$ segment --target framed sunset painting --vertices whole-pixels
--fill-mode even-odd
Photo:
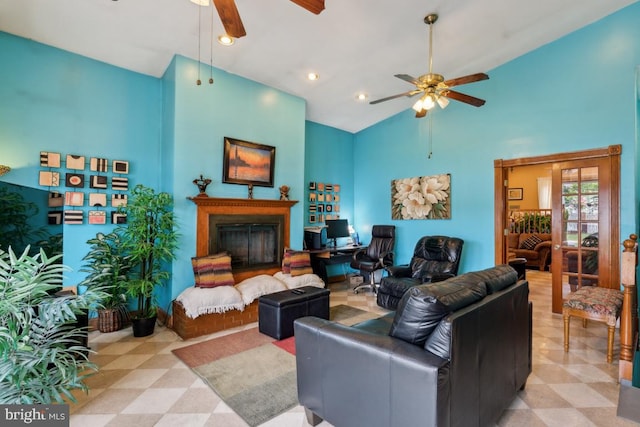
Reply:
[[[223,183],[239,184],[272,187],[274,187],[275,147],[231,138],[225,136],[224,141],[223,170]]]

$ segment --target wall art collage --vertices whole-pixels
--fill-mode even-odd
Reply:
[[[308,197],[309,211],[308,222],[312,224],[321,223],[328,219],[336,219],[340,218],[340,185],[315,182],[310,182],[308,187],[309,193]]]
[[[60,153],[42,151],[40,155],[39,185],[48,187],[49,191],[48,208],[48,221],[50,225],[71,224],[106,224],[108,213],[105,209],[109,207],[113,208],[109,213],[109,222],[113,224],[121,224],[126,223],[126,214],[118,212],[118,208],[126,206],[129,187],[129,178],[124,175],[129,175],[129,162],[122,160],[110,160],[105,158],[89,157],[82,155],[68,154],[64,156]]]

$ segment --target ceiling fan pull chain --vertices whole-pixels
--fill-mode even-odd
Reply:
[[[213,7],[211,7],[211,18],[210,45],[210,73],[209,84],[213,84],[214,83],[213,74],[212,76],[213,62],[213,27],[214,29],[213,22],[214,18]]]
[[[198,61],[197,68],[198,66],[197,77],[197,85],[201,85],[200,72],[200,65],[201,37],[201,6],[198,5]]]
[[[432,114],[428,114],[428,147],[429,151],[427,159],[431,159],[433,154],[432,148],[433,146],[432,125]]]

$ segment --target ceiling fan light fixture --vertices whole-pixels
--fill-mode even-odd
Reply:
[[[189,0],[193,3],[199,6],[209,6],[209,0]]]
[[[235,39],[231,36],[227,34],[223,34],[218,36],[218,41],[221,45],[226,46],[231,46],[235,43]]]
[[[438,96],[437,101],[437,102],[441,109],[443,109],[447,107],[449,103],[449,99],[443,96]]]
[[[411,108],[417,112],[419,112],[423,110],[423,107],[424,103],[423,98],[420,98]]]

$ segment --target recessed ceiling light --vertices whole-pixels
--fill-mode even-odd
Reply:
[[[359,93],[356,95],[356,99],[359,101],[366,101],[368,99],[368,95],[365,93]]]
[[[317,73],[309,72],[307,76],[308,80],[313,81],[317,80],[319,79],[319,75]]]
[[[226,46],[230,46],[234,44],[235,40],[233,37],[226,34],[221,34],[223,35],[218,36],[218,42],[223,45]]]

